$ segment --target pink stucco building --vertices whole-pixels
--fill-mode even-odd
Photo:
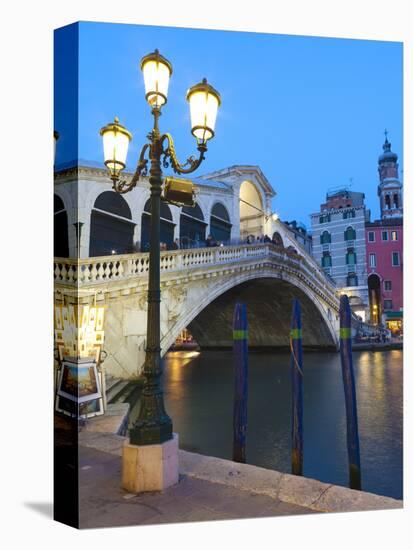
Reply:
[[[370,321],[374,324],[382,324],[391,330],[393,334],[401,334],[403,329],[403,206],[402,185],[399,179],[398,172],[397,154],[391,151],[391,144],[387,141],[387,134],[383,148],[384,152],[379,158],[379,172],[380,182],[378,188],[378,194],[380,201],[381,219],[373,222],[366,222],[365,226],[366,236],[366,252],[370,314]]]

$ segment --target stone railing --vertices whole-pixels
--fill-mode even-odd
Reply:
[[[211,248],[185,249],[162,252],[160,258],[160,273],[171,272],[223,265],[236,262],[250,262],[255,260],[266,259],[281,264],[287,263],[301,271],[329,296],[334,295],[335,289],[325,276],[321,269],[311,260],[301,255],[270,243],[246,244]],[[54,278],[56,283],[60,285],[78,287],[123,280],[138,277],[146,277],[149,269],[149,253],[134,253],[130,254],[104,256],[82,259],[60,258],[54,258]]]

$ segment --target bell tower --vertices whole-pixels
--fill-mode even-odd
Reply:
[[[402,185],[399,179],[398,172],[397,154],[391,151],[391,144],[387,138],[388,131],[385,129],[385,141],[383,145],[383,151],[378,160],[378,169],[380,182],[378,188],[378,194],[380,201],[380,210],[382,219],[403,217],[403,204]]]

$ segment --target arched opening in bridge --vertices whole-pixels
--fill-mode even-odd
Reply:
[[[68,218],[64,203],[58,195],[54,194],[54,256],[57,257],[65,258],[69,256],[68,227]]]
[[[217,202],[214,205],[211,211],[210,222],[210,233],[212,237],[216,242],[226,244],[230,244],[231,236],[231,230],[232,224],[230,223],[230,219],[229,214],[225,206],[221,203]]]
[[[349,302],[353,313],[359,317],[361,321],[365,322],[366,320],[365,309],[365,304],[363,304],[363,300],[358,296],[352,295],[354,296],[349,296]]]
[[[254,184],[250,181],[247,180],[242,182],[240,189],[240,233],[241,239],[245,240],[248,235],[261,236],[264,232],[265,218],[264,207],[260,192]]]
[[[379,276],[376,274],[371,274],[368,278],[368,290],[369,294],[370,314],[370,322],[375,325],[380,324],[382,315],[381,292],[381,282]]]
[[[204,216],[200,207],[197,203],[194,207],[183,207],[181,212],[180,221],[180,244],[181,248],[187,248],[203,246],[206,238],[205,232],[207,224],[204,220]]]
[[[171,347],[169,351],[186,350],[199,350],[199,346],[195,339],[188,328],[184,328],[180,333]]]
[[[272,238],[272,243],[277,246],[284,247],[283,239],[282,238],[279,232],[274,232]]]
[[[160,242],[165,243],[168,249],[170,248],[174,240],[174,234],[175,224],[174,224],[171,211],[169,207],[165,202],[161,201],[160,210]],[[142,215],[141,236],[141,251],[149,251],[150,245],[150,231],[151,209],[151,199],[149,199],[145,204]]]
[[[249,329],[249,345],[250,349],[280,348],[289,349],[289,338],[292,303],[293,298],[298,298],[301,304],[303,332],[303,345],[312,348],[325,348],[335,349],[335,340],[330,328],[328,314],[323,315],[310,297],[303,290],[284,280],[266,277],[249,280],[234,287],[219,296],[203,309],[188,325],[189,330],[201,349],[228,349],[232,347],[232,325],[234,306],[237,301],[246,303]]]
[[[135,224],[131,221],[132,217],[130,209],[125,199],[117,193],[113,191],[105,191],[98,196],[95,202],[91,215],[90,233],[89,256],[103,256],[113,254],[121,254],[130,253],[134,251],[133,237]]]

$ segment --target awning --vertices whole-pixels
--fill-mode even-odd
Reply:
[[[386,320],[401,319],[403,319],[403,311],[387,311],[385,312],[386,316]]]

